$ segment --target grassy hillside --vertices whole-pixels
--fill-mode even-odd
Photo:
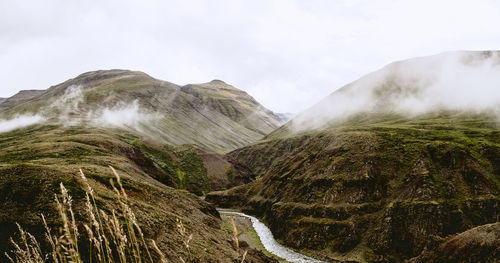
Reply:
[[[181,188],[196,192],[202,193],[210,190],[209,179],[202,160],[196,149],[191,146],[176,147],[145,141],[134,135],[116,130],[93,129],[74,127],[36,125],[22,129],[0,134],[0,252],[1,256],[12,248],[7,238],[17,236],[16,222],[36,236],[39,241],[44,241],[41,214],[45,215],[49,225],[56,233],[61,223],[57,213],[54,195],[59,192],[59,183],[63,183],[73,198],[73,206],[81,233],[86,233],[81,224],[88,221],[85,212],[85,186],[78,174],[78,170],[82,168],[95,192],[97,205],[108,213],[117,206],[109,180],[114,177],[108,166],[115,167],[120,175],[131,206],[147,239],[154,239],[170,262],[180,262],[179,257],[188,258],[201,262],[230,261],[238,257],[229,234],[221,230],[219,214],[214,207],[189,192],[173,188]],[[181,243],[188,237],[180,234],[176,225],[178,218],[185,225],[188,235],[193,234],[189,251]],[[256,262],[267,262],[265,257],[254,251],[248,253],[249,260]],[[82,241],[81,248],[85,249],[88,243]],[[49,245],[43,242],[45,248]]]
[[[271,138],[229,153],[228,158],[235,167],[244,167],[259,179],[251,183],[225,191],[212,193],[207,196],[207,200],[226,207],[238,207],[262,218],[270,227],[276,237],[287,245],[324,258],[376,262],[399,262],[418,255],[425,247],[432,236],[444,237],[484,224],[497,222],[500,217],[500,131],[495,118],[487,115],[453,114],[441,114],[419,119],[391,118],[382,122],[383,116],[376,123],[362,122],[357,119],[342,127],[308,132],[285,138]]]

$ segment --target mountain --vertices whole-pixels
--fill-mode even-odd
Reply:
[[[261,135],[266,135],[280,126],[282,121],[279,116],[275,114],[261,105],[253,98],[244,92],[233,87],[220,80],[214,80],[210,82],[202,84],[192,84],[181,87],[181,90],[198,98],[207,104],[210,108],[227,116],[234,121],[242,124],[246,129],[251,130]]]
[[[220,190],[248,182],[254,179],[236,170],[220,153],[255,141],[278,126],[279,122],[274,114],[264,108],[246,93],[220,81],[182,86],[155,79],[142,72],[118,70],[88,72],[46,90],[22,91],[0,103],[0,213],[0,261],[7,261],[4,254],[13,248],[8,238],[18,236],[17,222],[36,237],[44,249],[50,245],[45,239],[41,213],[55,234],[62,224],[54,197],[61,192],[58,185],[62,182],[72,197],[72,203],[78,230],[82,236],[79,246],[83,249],[88,248],[84,224],[89,224],[85,201],[86,185],[78,173],[81,168],[94,191],[96,206],[110,216],[113,209],[119,209],[110,180],[114,177],[109,168],[114,167],[121,176],[122,183],[146,240],[153,239],[170,262],[181,262],[181,258],[194,262],[231,262],[241,257],[244,249],[248,249],[246,257],[247,262],[275,262],[258,251],[244,246],[237,252],[230,230],[222,230],[220,217],[215,207],[198,197],[212,190]],[[185,234],[179,232],[179,221],[185,226]],[[183,243],[191,234],[188,249]],[[158,254],[154,254],[154,262],[159,262]]]
[[[500,79],[500,51],[457,51],[444,53],[432,56],[415,58],[392,63],[384,67],[340,88],[309,109],[299,114],[291,121],[274,132],[270,137],[284,137],[313,130],[321,130],[343,126],[362,124],[379,123],[383,121],[401,121],[439,112],[455,111],[476,113],[481,112],[485,113],[498,111],[500,99],[496,93]]]
[[[276,113],[276,114],[279,118],[282,123],[286,123],[287,122],[293,118],[294,114],[290,113]]]
[[[43,93],[45,91],[39,90],[22,90],[13,96],[9,98],[5,98],[0,100],[0,109],[6,108],[23,103],[24,103],[37,96]]]
[[[218,80],[203,84],[194,84],[183,86],[155,79],[141,72],[122,70],[108,70],[83,73],[77,77],[43,91],[22,91],[0,104],[0,113],[4,119],[11,119],[24,115],[38,115],[49,122],[64,123],[83,123],[99,127],[105,126],[126,129],[159,141],[175,145],[194,144],[216,152],[223,152],[235,149],[258,140],[279,126],[281,122],[276,115],[262,106],[246,93]]]
[[[203,84],[193,84],[181,86],[155,79],[142,72],[123,70],[105,70],[85,73],[46,90],[30,90],[22,91],[0,103],[0,133],[35,124],[56,126],[61,129],[86,128],[104,129],[119,134],[127,132],[135,136],[140,140],[148,140],[162,146],[156,147],[140,147],[141,151],[155,162],[162,170],[163,176],[171,177],[173,187],[186,189],[198,195],[202,195],[212,190],[221,190],[240,184],[250,182],[253,178],[245,177],[234,171],[231,166],[220,153],[254,142],[273,130],[281,123],[276,115],[262,106],[245,92],[218,80]],[[179,182],[177,172],[188,174],[187,182]],[[170,154],[164,156],[165,147]]]
[[[209,193],[205,199],[219,206],[236,208],[259,217],[271,228],[275,237],[291,247],[327,261],[372,262],[401,262],[416,257],[414,262],[441,262],[442,255],[456,255],[457,249],[474,248],[474,252],[449,262],[475,261],[481,255],[495,250],[491,235],[481,234],[493,229],[486,225],[497,222],[500,217],[500,126],[498,121],[499,97],[497,89],[500,78],[500,52],[454,52],[396,62],[385,67],[339,89],[319,103],[299,115],[258,142],[227,153],[226,159],[236,168],[257,179],[250,183],[227,190]],[[485,262],[495,262],[498,258],[484,256]],[[455,239],[445,239],[453,235]]]

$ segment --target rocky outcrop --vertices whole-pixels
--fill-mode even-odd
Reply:
[[[443,238],[439,237],[435,237],[422,252],[419,256],[407,261],[410,263],[436,263],[473,262],[477,262],[492,263],[500,261],[500,223],[494,223],[473,228],[462,233]]]

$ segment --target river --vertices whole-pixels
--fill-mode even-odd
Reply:
[[[245,217],[251,220],[254,229],[261,241],[266,250],[271,253],[290,262],[297,263],[318,263],[325,262],[307,256],[296,252],[278,243],[274,238],[272,233],[268,227],[256,218],[252,216],[239,212],[222,209],[218,210],[221,214],[236,215]]]

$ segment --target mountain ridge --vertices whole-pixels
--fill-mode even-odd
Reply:
[[[0,114],[7,120],[23,114],[40,115],[45,119],[53,121],[68,118],[73,120],[79,118],[87,123],[96,124],[95,119],[118,112],[131,115],[130,123],[118,126],[125,129],[131,129],[167,143],[178,145],[185,144],[197,144],[208,149],[222,152],[234,149],[259,139],[279,126],[279,118],[272,112],[261,105],[245,92],[218,80],[200,84],[191,84],[180,86],[169,82],[158,80],[142,72],[125,70],[102,70],[83,73],[76,77],[42,91],[24,91],[19,93],[0,104]],[[199,129],[207,131],[203,134],[199,134]]]

